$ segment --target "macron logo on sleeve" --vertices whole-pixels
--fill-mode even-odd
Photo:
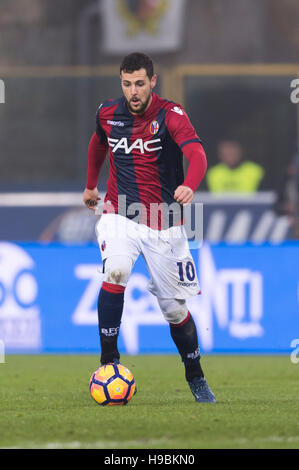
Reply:
[[[183,116],[183,114],[184,114],[182,109],[177,106],[176,106],[172,109],[170,110],[178,114]]]

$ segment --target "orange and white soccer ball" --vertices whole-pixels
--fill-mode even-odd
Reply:
[[[89,384],[90,392],[93,399],[99,404],[103,406],[120,405],[126,405],[131,399],[135,392],[135,383],[133,375],[128,368],[120,364],[109,363],[98,368],[91,376]]]

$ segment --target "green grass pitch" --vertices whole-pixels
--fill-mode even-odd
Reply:
[[[5,364],[0,364],[0,448],[37,448],[172,449],[233,448],[299,448],[299,407],[298,392],[299,364],[293,364],[288,356],[255,356],[207,355],[202,357],[202,365],[207,379],[217,398],[217,404],[199,404],[195,402],[184,379],[183,366],[177,355],[122,356],[122,361],[133,373],[137,384],[138,392],[127,406],[103,407],[96,404],[89,395],[89,378],[99,364],[97,355],[41,355],[25,356],[7,355]]]

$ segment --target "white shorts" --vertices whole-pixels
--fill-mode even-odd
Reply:
[[[96,234],[101,251],[102,261],[112,256],[126,256],[132,259],[132,268],[140,253],[144,258],[151,278],[147,289],[158,298],[186,299],[200,293],[200,288],[194,263],[190,250],[184,226],[177,226],[162,230],[154,230],[142,224],[137,223],[119,214],[103,214],[96,226]]]

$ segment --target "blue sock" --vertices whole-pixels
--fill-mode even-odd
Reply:
[[[204,375],[200,363],[200,356],[196,326],[190,312],[188,312],[188,315],[184,321],[179,324],[174,324],[170,323],[170,328],[171,336],[176,345],[185,366],[185,375],[187,381],[191,381],[195,377],[203,377]]]
[[[101,347],[101,364],[106,364],[115,360],[115,359],[119,360],[120,356],[117,346],[117,342],[123,309],[124,299],[124,292],[125,288],[122,286],[111,284],[103,282],[103,284],[98,297],[98,318]]]

